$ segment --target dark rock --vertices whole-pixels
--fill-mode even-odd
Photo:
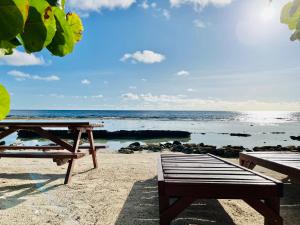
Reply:
[[[181,145],[181,142],[179,141],[175,141],[174,140],[173,145]]]
[[[122,148],[118,150],[119,153],[126,154],[132,154],[135,152],[133,150],[126,148]]]
[[[224,157],[229,158],[235,158],[239,157],[239,153],[244,151],[246,149],[242,146],[234,146],[228,145],[226,146],[221,147],[223,148],[216,149],[216,150],[213,154]]]
[[[285,134],[287,132],[271,132],[271,134]]]
[[[300,136],[290,136],[291,139],[294,140],[300,141]]]
[[[255,147],[254,146],[253,151],[298,151],[299,147],[294,146],[290,146],[284,147],[280,145],[276,145],[278,146],[269,146]]]
[[[189,138],[191,134],[190,132],[185,131],[181,131],[159,130],[124,130],[116,131],[98,130],[94,130],[93,132],[94,138],[117,139],[139,139],[162,138]],[[24,138],[31,139],[40,138],[39,134],[26,130],[22,130],[18,131],[18,138]],[[74,135],[66,130],[51,130],[50,132],[57,136],[61,138],[68,139],[72,139]],[[82,136],[83,138],[87,138],[87,134],[83,133]]]
[[[230,133],[230,136],[245,137],[250,137],[251,135],[250,134],[240,133]]]
[[[139,142],[135,142],[133,143],[132,143],[126,148],[134,151],[142,151],[143,150]]]
[[[145,151],[146,150],[154,152],[160,152],[162,150],[160,146],[158,145],[153,144],[149,144],[149,145],[145,147]]]
[[[5,145],[6,144],[5,141],[0,141],[0,145]]]
[[[174,145],[171,149],[171,151],[176,152],[181,152],[186,148],[182,145]]]

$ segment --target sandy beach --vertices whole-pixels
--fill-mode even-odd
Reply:
[[[24,224],[29,225],[40,224],[54,225],[58,224],[71,225],[154,225],[158,224],[158,200],[156,174],[156,162],[158,153],[144,153],[127,155],[112,153],[98,153],[100,168],[95,170],[91,170],[92,164],[90,157],[86,157],[77,161],[75,167],[75,175],[70,185],[63,185],[63,181],[66,165],[58,167],[51,160],[35,159],[1,159],[0,170],[0,219],[0,225],[17,225]],[[172,224],[195,224],[199,225],[218,224],[226,224],[255,225],[263,224],[263,217],[240,200],[201,200],[196,202],[187,210],[183,212]],[[284,225],[300,224],[300,185],[288,183],[285,187],[285,196],[281,202],[281,214],[284,219]],[[284,179],[286,176],[258,167],[255,169],[278,179]],[[238,162],[235,159],[231,161]]]

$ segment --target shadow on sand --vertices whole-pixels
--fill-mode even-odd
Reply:
[[[159,223],[158,193],[157,186],[157,182],[156,178],[147,180],[136,182],[133,186],[129,195],[116,221],[115,225],[122,225],[126,224],[135,225],[158,225]],[[196,225],[208,225],[215,224],[230,225],[234,225],[232,220],[217,200],[201,200],[194,203],[181,214],[173,221],[172,225],[187,225],[191,224]]]
[[[35,194],[45,193],[61,185],[62,184],[51,185],[51,183],[55,181],[64,177],[64,175],[56,174],[49,174],[27,173],[0,173],[0,179],[2,180],[2,184],[0,186],[0,195],[1,199],[0,204],[0,210],[5,209],[11,208],[25,201],[28,196],[37,195]],[[3,178],[8,180],[10,179],[29,180],[46,180],[42,182],[31,183],[33,182],[12,185],[8,182],[4,182]]]

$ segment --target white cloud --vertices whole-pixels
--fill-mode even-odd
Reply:
[[[141,51],[138,51],[134,53],[126,53],[120,60],[124,62],[128,60],[130,60],[134,63],[139,62],[147,64],[159,63],[165,60],[167,58],[163,55],[149,50],[145,50]]]
[[[288,111],[300,111],[300,102],[284,102],[262,101],[253,100],[237,101],[233,101],[218,99],[209,99],[193,98],[189,98],[184,95],[167,95],[163,94],[159,95],[153,95],[152,93],[140,94],[127,93],[122,95],[123,99],[128,101],[132,101],[136,104],[143,106],[143,108],[151,109],[168,110],[177,110],[181,109],[190,110],[217,110],[240,111],[263,110],[279,110],[283,108]]]
[[[67,2],[70,8],[75,9],[82,11],[99,11],[104,8],[112,10],[116,8],[125,9],[129,8],[131,5],[135,3],[135,0],[72,0]]]
[[[197,19],[193,21],[194,26],[198,28],[202,29],[207,27],[207,24],[202,21],[198,19]]]
[[[51,96],[50,97],[60,98],[64,98],[66,97],[62,94],[53,93],[49,95]]]
[[[0,57],[0,65],[20,66],[26,66],[41,65],[45,64],[43,57],[38,57],[33,54],[30,54],[16,50],[13,51],[15,52],[11,55],[4,56]]]
[[[232,3],[233,0],[170,0],[170,3],[172,7],[178,7],[184,4],[187,4],[192,5],[197,8],[202,8],[208,6],[206,5],[211,5],[218,6],[218,7],[227,5],[231,3]]]
[[[144,9],[148,9],[150,7],[147,1],[148,0],[143,1],[140,5],[139,3],[139,7],[143,8]]]
[[[87,80],[89,79],[85,79],[81,81],[81,84],[87,85],[91,84],[91,81]]]
[[[187,91],[190,92],[196,92],[196,90],[192,88],[188,88]]]
[[[134,90],[138,88],[135,86],[129,86],[129,90],[130,89]]]
[[[144,82],[147,82],[147,79],[144,78],[140,79]]]
[[[180,70],[182,71],[179,71],[175,74],[178,76],[182,77],[186,77],[190,75],[190,73],[189,72],[185,70]]]
[[[121,97],[125,100],[138,100],[139,98],[140,97],[136,94],[132,93],[125,93],[124,95],[123,93]]]
[[[95,95],[90,97],[95,99],[96,97],[96,99],[99,98],[97,99],[102,98],[103,98],[103,95],[99,94],[100,95]]]
[[[162,12],[163,16],[167,19],[170,19],[171,15],[169,11],[167,9],[163,9],[163,14]]]
[[[55,75],[48,76],[44,77],[46,76],[33,75],[16,70],[11,70],[13,71],[9,71],[7,74],[12,76],[18,81],[22,81],[27,79],[31,80],[35,80],[50,81],[57,81],[61,79],[59,77]]]

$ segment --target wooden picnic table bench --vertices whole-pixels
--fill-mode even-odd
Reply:
[[[175,154],[162,154],[158,160],[158,179],[159,199],[160,225],[169,225],[173,219],[197,199],[242,199],[257,211],[264,216],[266,225],[282,225],[283,223],[280,213],[280,199],[283,195],[283,186],[281,182],[224,160],[218,157],[208,154],[187,155]],[[170,199],[176,198],[175,202],[171,204]]]
[[[254,169],[255,166],[258,165],[278,172],[284,174],[288,175],[289,177],[293,179],[293,178],[300,179],[300,153],[294,152],[248,152],[246,153],[240,153],[239,160],[241,165],[250,169]]]
[[[82,150],[89,150],[89,152],[92,156],[94,168],[98,167],[96,155],[96,150],[100,148],[105,148],[105,146],[96,146],[94,142],[93,133],[93,127],[102,127],[102,124],[94,124],[87,122],[0,122],[0,127],[2,130],[0,133],[0,140],[20,130],[28,130],[37,133],[42,138],[52,141],[56,145],[40,146],[0,146],[0,158],[52,158],[58,165],[62,165],[64,162],[68,162],[68,166],[64,183],[67,184],[71,181],[72,173],[74,166],[75,160],[81,158],[87,154]],[[73,144],[56,136],[49,130],[43,128],[66,128],[74,135]],[[80,146],[80,143],[83,133],[87,133],[88,136],[89,146]],[[39,152],[15,151],[18,150],[41,150],[44,152]],[[53,150],[57,150],[54,153]]]

